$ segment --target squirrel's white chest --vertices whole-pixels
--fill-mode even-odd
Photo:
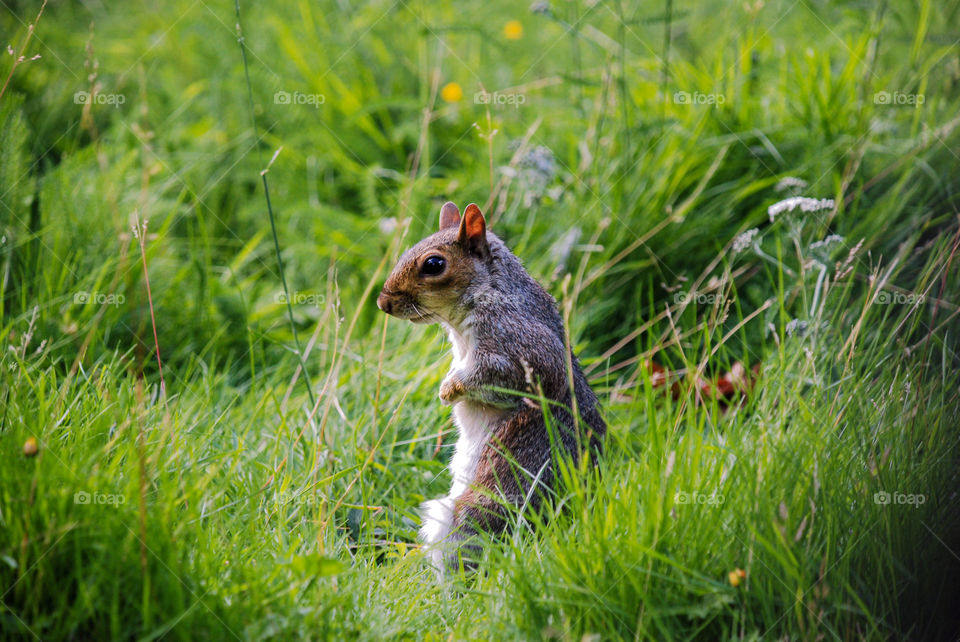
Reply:
[[[492,425],[499,417],[499,412],[470,401],[463,400],[453,404],[453,417],[460,432],[455,453],[450,466],[453,479],[450,496],[455,499],[468,487],[473,478],[478,460]],[[466,331],[462,333],[450,328],[449,335],[452,346],[453,357],[450,372],[468,373],[473,366],[475,349],[471,323],[466,323]]]
[[[441,556],[438,546],[449,534],[453,525],[455,503],[457,498],[469,488],[474,479],[478,463],[491,430],[502,417],[504,411],[467,400],[460,400],[453,405],[453,415],[459,434],[450,468],[452,479],[450,491],[446,497],[426,502],[423,507],[423,522],[420,535],[435,566],[439,569]],[[472,332],[460,333],[448,327],[453,353],[451,372],[468,372],[474,365],[474,349]]]
[[[452,350],[453,360],[451,364],[451,372],[458,371],[463,371],[469,368],[473,362],[473,346],[474,340],[472,328],[468,329],[463,335],[452,328],[448,328],[448,335],[452,345]]]
[[[501,410],[470,401],[464,400],[454,404],[453,411],[455,422],[459,430],[460,437],[457,448],[458,453],[462,450],[476,451],[475,456],[470,458],[471,468],[462,472],[472,477],[473,469],[480,450],[487,439],[491,427],[503,415]],[[472,331],[472,318],[464,324],[467,329],[461,333],[451,328],[447,328],[452,346],[453,359],[451,364],[450,373],[469,373],[474,367],[475,340]]]

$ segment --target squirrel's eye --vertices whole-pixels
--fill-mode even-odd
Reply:
[[[445,268],[446,262],[444,258],[440,256],[434,255],[427,258],[424,262],[421,269],[423,274],[433,276],[441,274]]]

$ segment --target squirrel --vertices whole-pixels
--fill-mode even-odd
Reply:
[[[555,299],[531,277],[501,239],[487,229],[485,219],[477,204],[468,205],[462,218],[456,204],[447,201],[440,210],[439,231],[420,241],[401,256],[376,301],[384,313],[416,323],[439,323],[448,333],[454,354],[450,370],[440,385],[439,398],[444,405],[451,405],[459,436],[450,466],[453,479],[449,493],[443,498],[427,501],[421,507],[422,526],[419,535],[425,553],[438,572],[463,566],[474,568],[479,547],[474,538],[481,531],[496,535],[506,529],[509,508],[536,508],[555,483],[550,443],[577,461],[586,453],[599,455],[606,430],[597,399],[568,344]],[[550,419],[545,418],[543,405],[549,409]]]

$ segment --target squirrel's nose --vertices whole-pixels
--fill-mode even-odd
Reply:
[[[389,297],[385,292],[381,292],[377,300],[377,304],[379,309],[388,314],[390,314],[392,309],[392,303]]]

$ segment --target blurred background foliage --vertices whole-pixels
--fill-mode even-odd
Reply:
[[[593,278],[580,294],[575,336],[588,327],[595,351],[612,345],[715,257],[741,231],[766,224],[774,185],[786,174],[804,179],[813,197],[851,196],[833,217],[815,222],[814,237],[834,232],[887,256],[920,225],[934,235],[955,189],[955,174],[934,169],[953,166],[952,137],[916,151],[918,137],[945,123],[956,110],[958,69],[946,26],[956,16],[948,6],[765,3],[625,5],[615,3],[457,6],[379,2],[328,6],[305,1],[278,6],[255,4],[245,9],[255,114],[263,140],[254,140],[232,6],[177,1],[119,11],[95,4],[52,3],[34,44],[43,58],[20,65],[4,100],[4,323],[39,306],[39,326],[67,355],[78,349],[94,306],[73,306],[70,292],[116,290],[128,303],[103,312],[104,348],[150,345],[140,262],[131,258],[133,212],[149,222],[148,249],[163,356],[178,367],[195,357],[267,366],[274,345],[289,342],[259,176],[261,162],[280,148],[268,174],[291,291],[326,295],[334,263],[337,295],[349,310],[363,305],[361,329],[373,322],[375,307],[358,298],[402,221],[405,245],[433,230],[440,202],[487,203],[494,184],[507,182],[488,211],[496,229],[558,297],[560,277],[586,258],[593,269],[627,249],[625,256]],[[17,35],[36,7],[24,2],[5,10],[6,34]],[[482,89],[524,96],[520,105],[478,105],[473,98]],[[923,107],[875,104],[876,92],[924,95]],[[77,91],[122,97],[122,104],[77,104]],[[279,92],[319,97],[320,104],[282,104]],[[678,103],[678,92],[712,97],[720,105]],[[319,316],[316,308],[297,306],[298,321],[306,328]],[[744,304],[757,304],[770,293],[746,287]],[[462,90],[459,100],[444,101],[441,90],[453,82]],[[934,33],[912,33],[919,20]],[[895,165],[905,155],[917,162]]]

